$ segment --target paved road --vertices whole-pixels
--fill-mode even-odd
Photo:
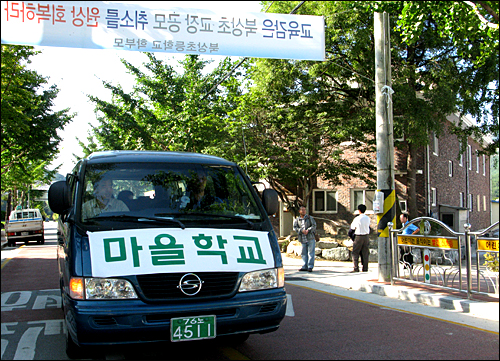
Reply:
[[[279,331],[273,334],[252,336],[244,345],[235,348],[250,359],[382,359],[498,359],[498,334],[492,333],[386,307],[382,305],[344,297],[303,287],[287,285],[287,292],[292,295],[295,317],[285,319]]]
[[[244,344],[234,345],[222,340],[134,346],[101,349],[93,356],[108,359],[200,359],[204,360],[233,359],[459,359],[499,359],[498,332],[488,331],[489,327],[464,323],[459,319],[454,319],[449,311],[432,308],[432,312],[443,312],[436,317],[428,313],[430,307],[413,304],[409,306],[403,301],[352,291],[347,296],[337,288],[310,281],[289,281],[286,286],[290,301],[287,316],[277,332],[263,335],[253,335]],[[55,230],[48,229],[46,245],[30,245],[15,249],[2,250],[2,258],[12,258],[8,261],[2,260],[2,293],[1,360],[26,359],[65,359],[63,327],[57,276]]]

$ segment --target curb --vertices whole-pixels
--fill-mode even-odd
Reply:
[[[499,306],[498,302],[489,302],[463,299],[455,297],[440,295],[430,292],[425,292],[389,285],[382,285],[370,283],[361,283],[357,290],[364,292],[411,302],[418,303],[425,305],[469,314],[478,318],[486,319],[494,321],[499,321]]]

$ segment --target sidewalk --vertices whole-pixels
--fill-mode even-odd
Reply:
[[[390,282],[378,282],[378,263],[369,263],[369,272],[350,273],[353,269],[353,262],[341,262],[321,260],[316,260],[313,272],[298,272],[302,264],[301,259],[289,257],[284,253],[282,256],[285,272],[285,282],[301,281],[305,280],[342,288],[348,290],[365,292],[435,307],[466,313],[472,316],[493,321],[499,321],[499,300],[498,295],[472,295],[473,300],[468,300],[466,292],[455,291],[400,281],[395,282],[393,287]]]

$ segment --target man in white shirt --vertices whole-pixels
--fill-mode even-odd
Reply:
[[[359,258],[361,253],[362,263],[362,272],[368,272],[369,250],[370,218],[364,214],[366,210],[366,206],[364,204],[360,204],[358,207],[359,214],[353,221],[350,228],[355,230],[355,236],[353,246],[352,256],[354,265],[354,269],[351,273],[359,272]]]

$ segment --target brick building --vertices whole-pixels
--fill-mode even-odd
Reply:
[[[477,151],[481,148],[481,143],[472,138],[468,138],[467,153],[460,155],[459,139],[448,131],[450,124],[446,123],[440,136],[430,135],[430,144],[419,149],[417,157],[417,166],[416,185],[418,216],[431,216],[444,222],[456,231],[463,231],[463,226],[468,220],[474,230],[484,229],[490,225],[491,204],[490,199],[490,160],[488,156],[478,155]],[[344,180],[342,186],[330,187],[327,180],[318,179],[315,189],[313,190],[309,213],[317,219],[318,228],[333,233],[346,232],[353,218],[358,204],[363,203],[367,206],[367,213],[372,221],[372,235],[376,235],[376,216],[373,212],[373,199],[375,195],[375,189],[367,187],[365,182],[358,179]],[[399,227],[399,213],[407,210],[408,198],[407,146],[405,140],[395,140],[395,175],[397,227]],[[346,152],[345,157],[356,159],[356,153]],[[448,122],[457,122],[458,118],[454,115],[448,117]],[[281,212],[280,220],[292,217]],[[280,227],[280,236],[288,233]],[[376,154],[372,154],[373,162],[376,163]]]

